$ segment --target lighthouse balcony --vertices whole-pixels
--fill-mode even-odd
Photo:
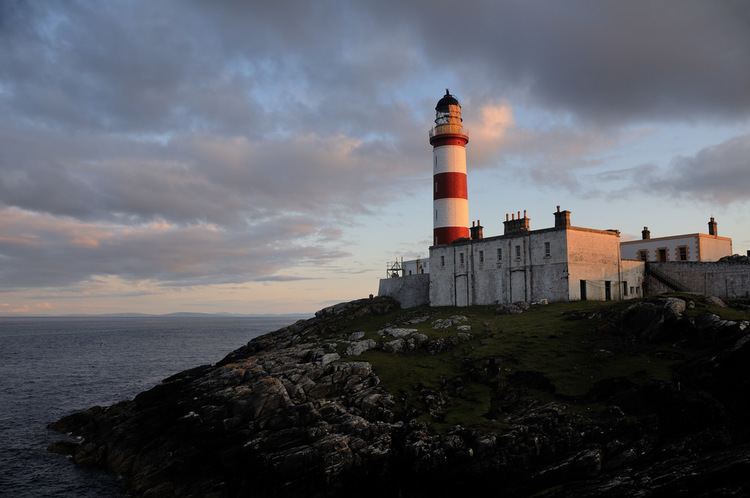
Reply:
[[[465,137],[468,141],[468,131],[460,124],[440,124],[430,129],[429,134],[429,138],[431,139],[437,136],[447,135]]]

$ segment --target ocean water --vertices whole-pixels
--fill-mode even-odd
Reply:
[[[46,429],[47,424],[69,413],[95,405],[106,405],[132,397],[178,371],[220,360],[223,356],[257,336],[292,323],[300,316],[272,317],[158,317],[0,318],[0,497],[119,497],[124,495],[116,479],[99,471],[78,468],[64,456],[47,453],[46,446],[60,436]]]

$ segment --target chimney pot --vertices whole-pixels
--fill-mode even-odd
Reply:
[[[557,205],[556,208],[557,212],[560,212],[560,205]]]

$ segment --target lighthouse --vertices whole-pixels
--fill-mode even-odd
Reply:
[[[462,124],[461,107],[459,102],[446,88],[446,94],[437,102],[435,124],[429,133],[429,140],[433,148],[433,165],[434,181],[433,196],[434,211],[433,215],[434,227],[433,245],[449,244],[459,239],[469,238],[466,157],[466,145],[468,141],[468,135]]]

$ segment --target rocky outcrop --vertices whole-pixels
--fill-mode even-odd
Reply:
[[[401,392],[388,392],[364,354],[392,354],[399,364],[421,355],[459,355],[484,341],[463,314],[442,318],[402,313],[376,332],[359,332],[356,321],[395,312],[399,304],[385,297],[343,303],[320,311],[317,316],[255,339],[217,363],[181,372],[129,401],[72,414],[51,425],[75,438],[58,441],[50,449],[71,455],[76,464],[102,467],[122,477],[135,496],[471,496],[487,489],[504,496],[580,497],[585,496],[746,496],[750,491],[746,476],[750,466],[750,395],[750,329],[746,322],[727,321],[713,315],[687,316],[688,302],[672,298],[638,302],[605,314],[611,329],[598,331],[624,337],[629,348],[653,348],[654,354],[663,353],[660,344],[681,343],[702,353],[675,364],[673,381],[612,377],[598,382],[581,398],[560,396],[554,383],[540,372],[510,369],[513,358],[484,357],[462,361],[460,371],[434,385],[416,385],[417,400],[407,401]],[[469,380],[491,390],[483,426],[447,425],[450,398],[462,396]],[[603,361],[628,351],[601,351]],[[426,334],[408,326],[424,323]],[[569,318],[592,319],[589,314]]]

